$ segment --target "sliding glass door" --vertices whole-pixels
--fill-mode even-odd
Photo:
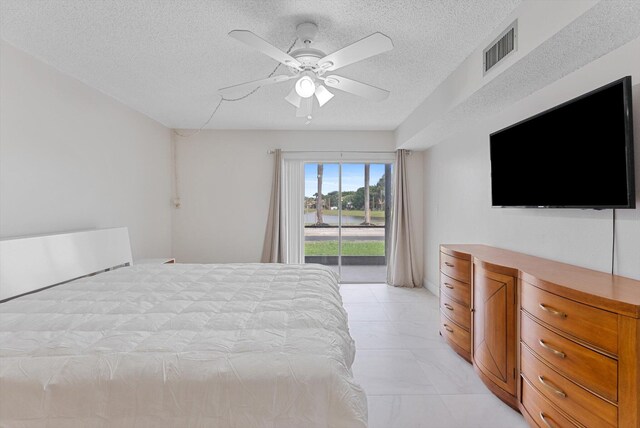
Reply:
[[[386,257],[388,245],[388,230],[391,211],[391,175],[392,165],[388,163],[314,163],[310,162],[305,164],[305,187],[304,210],[305,237],[304,254],[306,263],[319,263],[329,266],[339,274],[342,282],[384,282],[386,278]]]

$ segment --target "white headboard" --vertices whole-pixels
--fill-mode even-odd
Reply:
[[[0,240],[0,301],[84,276],[120,265],[131,264],[132,258],[128,231],[127,227],[122,227],[27,237],[9,238]]]

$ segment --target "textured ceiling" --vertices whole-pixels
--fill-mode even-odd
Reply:
[[[526,97],[623,45],[640,37],[640,0],[607,0],[599,2],[564,28],[534,49],[478,90],[424,129],[420,137],[401,146],[410,149],[424,149],[439,143],[452,134],[457,133],[481,123]],[[635,58],[640,57],[640,51],[636,51]],[[625,74],[619,74],[614,78],[620,78]]]
[[[295,26],[301,22],[312,21],[318,24],[319,33],[315,47],[329,54],[378,30],[391,37],[395,46],[394,50],[341,69],[337,74],[390,90],[392,94],[386,101],[375,103],[341,92],[323,108],[314,113],[313,123],[305,126],[305,120],[295,117],[294,108],[283,99],[291,82],[262,88],[245,100],[223,105],[207,128],[228,129],[282,129],[393,130],[482,42],[491,34],[522,0],[314,0],[173,0],[37,0],[1,0],[0,5],[0,35],[4,40],[171,128],[198,128],[204,123],[219,100],[216,89],[265,77],[275,68],[276,62],[228,37],[227,33],[235,28],[250,30],[285,51],[295,38]]]

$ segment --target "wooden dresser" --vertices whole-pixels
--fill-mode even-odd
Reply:
[[[472,262],[470,254],[460,253],[443,247],[440,256],[440,288],[441,334],[453,349],[467,361],[471,362],[471,284],[471,270]]]
[[[503,401],[518,408],[532,427],[607,427],[640,428],[640,281],[604,273],[483,245],[441,245],[441,333],[457,352],[472,362],[481,379]],[[456,282],[453,290],[446,287],[447,277],[456,279],[469,289],[469,301],[454,297]],[[468,317],[450,314],[466,309],[470,312]],[[467,267],[466,273],[457,272]],[[450,311],[445,303],[453,307]]]

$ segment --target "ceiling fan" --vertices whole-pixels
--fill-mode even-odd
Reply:
[[[350,79],[329,73],[343,67],[390,50],[394,47],[390,38],[378,32],[328,55],[321,51],[310,47],[317,35],[318,29],[314,23],[307,22],[297,26],[296,31],[298,38],[303,41],[304,47],[293,51],[289,54],[278,49],[250,31],[244,30],[233,30],[228,35],[261,52],[287,66],[290,74],[283,74],[219,89],[218,93],[224,96],[240,90],[253,89],[262,86],[297,79],[295,84],[285,99],[296,108],[296,116],[311,119],[314,95],[320,108],[335,96],[326,87],[333,88],[375,101],[381,101],[388,97],[389,91]]]

